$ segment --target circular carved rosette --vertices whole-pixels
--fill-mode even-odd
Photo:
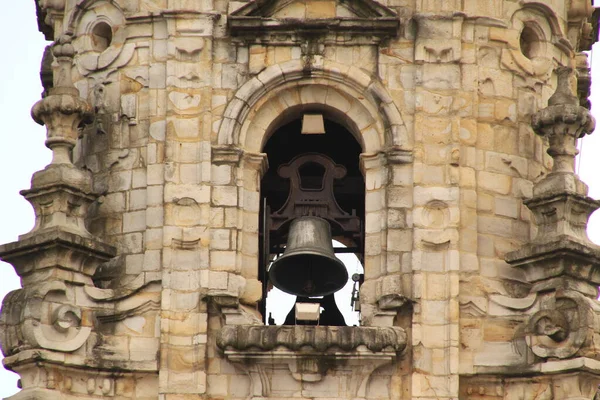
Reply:
[[[578,293],[569,291],[558,295],[555,300],[554,307],[543,309],[535,313],[529,320],[526,327],[526,342],[534,354],[543,358],[557,358],[561,359],[570,358],[580,351],[588,339],[593,333],[593,317],[588,299]]]
[[[14,354],[26,349],[39,348],[63,352],[72,352],[83,346],[91,332],[91,327],[82,326],[82,311],[79,307],[75,306],[68,287],[63,282],[53,281],[38,286],[34,288],[27,288],[14,291],[4,299],[0,321],[0,340],[5,357]]]

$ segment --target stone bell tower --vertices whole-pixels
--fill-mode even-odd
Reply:
[[[586,51],[597,39],[597,17],[589,0],[256,0],[37,0],[39,28],[53,44],[42,65],[44,97],[32,107],[32,118],[47,127],[47,145],[53,152],[53,162],[32,177],[31,187],[21,193],[35,208],[36,226],[16,242],[0,246],[0,258],[13,265],[24,286],[5,297],[0,318],[0,339],[5,367],[19,373],[22,390],[9,399],[50,399],[188,400],[199,399],[593,399],[600,380],[600,249],[586,238],[587,218],[600,206],[574,172],[577,139],[595,129],[588,98],[590,81]],[[355,275],[354,294],[333,305],[332,294],[345,284],[347,274],[335,257],[343,251],[356,254],[365,271]],[[299,296],[285,323],[275,324],[265,303],[274,286]],[[328,318],[343,302],[361,311],[358,327]],[[347,246],[330,250],[332,238]]]

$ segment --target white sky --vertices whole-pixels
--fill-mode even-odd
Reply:
[[[50,152],[44,147],[45,129],[34,123],[29,114],[30,108],[39,98],[42,90],[38,76],[40,63],[44,47],[48,44],[37,30],[34,4],[34,0],[0,0],[4,12],[0,13],[0,37],[4,38],[0,66],[0,244],[15,241],[18,235],[28,232],[33,226],[33,212],[30,205],[19,195],[19,191],[30,187],[30,180],[33,173],[44,168],[50,161]],[[597,177],[599,170],[600,132],[587,137],[583,140],[579,166],[580,177],[590,186],[590,197],[600,198],[600,182]],[[4,297],[7,292],[19,287],[19,281],[11,265],[0,262],[0,298]],[[592,75],[597,78],[592,89],[593,112],[600,120],[600,55],[592,63]],[[16,393],[16,374],[0,369],[0,399]],[[591,220],[588,231],[591,239],[600,244],[600,213],[595,213]],[[595,52],[600,54],[600,49],[596,44]]]
[[[45,128],[35,124],[29,115],[31,107],[40,97],[42,89],[38,76],[41,57],[46,44],[42,34],[38,32],[35,14],[34,0],[0,0],[3,12],[0,13],[0,37],[4,38],[0,66],[0,231],[0,243],[15,241],[18,235],[28,232],[32,228],[34,219],[31,205],[19,195],[19,191],[30,187],[31,175],[36,171],[44,168],[50,161],[50,151],[44,147]],[[19,281],[11,265],[0,262],[0,297],[3,298],[7,292],[19,287]],[[17,375],[0,367],[0,398],[14,394],[17,390],[16,385]]]
[[[345,318],[345,322],[348,326],[359,325],[359,312],[353,310],[351,303],[353,289],[355,285],[351,278],[353,274],[362,274],[364,270],[358,258],[355,254],[341,253],[336,256],[345,264],[348,274],[348,280],[345,286],[334,294],[336,305]],[[274,287],[267,293],[266,304],[266,312],[268,316],[270,313],[276,324],[283,324],[288,313],[294,305],[297,297],[286,293]],[[346,247],[341,243],[333,240],[331,244],[335,247]]]

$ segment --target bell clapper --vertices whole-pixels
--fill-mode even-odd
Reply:
[[[313,279],[308,279],[303,287],[305,294],[309,295],[313,293],[314,291],[315,286],[313,281],[311,280]]]
[[[350,304],[354,311],[360,311],[360,299],[359,288],[360,274],[356,273],[352,275],[352,279],[354,282],[351,299],[351,304]]]

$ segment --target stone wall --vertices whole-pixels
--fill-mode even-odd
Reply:
[[[264,398],[474,399],[479,398],[592,398],[600,371],[593,343],[597,333],[595,294],[597,250],[580,231],[564,233],[582,246],[568,261],[572,271],[546,276],[535,269],[561,264],[538,252],[510,253],[555,236],[537,235],[528,198],[546,199],[548,183],[560,188],[552,173],[573,176],[572,170],[550,171],[572,148],[553,144],[561,128],[574,139],[594,129],[586,110],[586,49],[596,40],[589,1],[432,0],[348,1],[319,0],[248,2],[173,0],[85,0],[76,2],[40,1],[42,28],[54,34],[54,84],[33,117],[48,126],[48,144],[55,154],[54,166],[32,182],[29,199],[35,206],[39,224],[18,242],[0,247],[0,256],[13,264],[24,279],[24,290],[5,299],[1,323],[8,333],[1,339],[7,367],[22,375],[21,398],[218,399]],[[282,125],[313,109],[346,128],[362,147],[360,162],[365,181],[364,256],[365,280],[361,288],[361,328],[265,327],[257,307],[264,288],[258,277],[261,179],[269,167],[263,148],[271,135]],[[552,116],[578,114],[577,122],[563,116],[559,125],[531,125],[555,93],[582,93],[576,104],[556,99],[559,108]],[[593,202],[577,178],[566,178],[562,193],[575,193],[585,218],[572,224],[584,229]],[[46,242],[77,249],[93,260],[77,263],[63,250],[57,262],[41,262]],[[48,210],[38,192],[59,190],[65,207]],[[538,326],[548,319],[568,333],[560,338]],[[564,77],[563,92],[557,91],[558,67],[567,67],[578,72]],[[45,310],[32,317],[16,305],[23,301]],[[575,351],[547,353],[548,338]],[[70,206],[74,197],[90,204],[76,214]],[[46,328],[25,334],[32,319]],[[51,228],[76,236],[46,237]],[[69,101],[82,103],[75,121]],[[562,317],[537,314],[550,309],[562,310]],[[584,260],[591,273],[573,273]],[[41,290],[46,276],[58,286]],[[564,252],[558,244],[543,254]],[[54,131],[53,120],[63,124]]]

